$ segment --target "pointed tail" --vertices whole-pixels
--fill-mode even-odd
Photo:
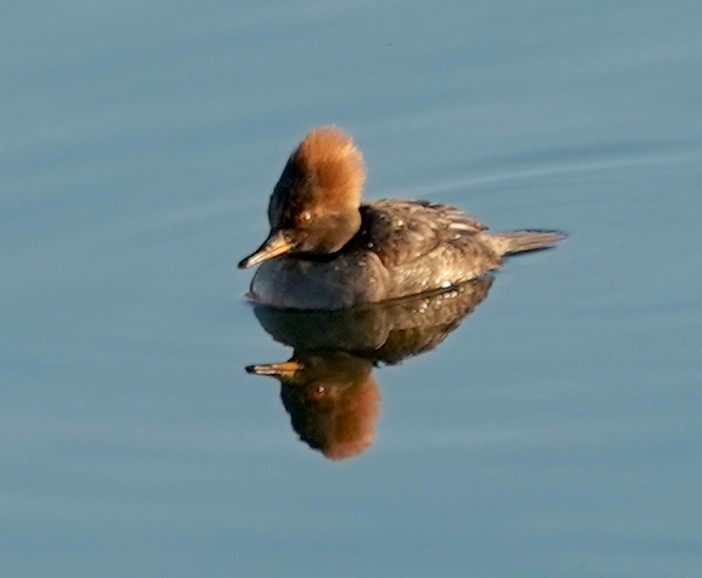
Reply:
[[[547,248],[564,239],[566,235],[558,231],[525,230],[521,231],[508,232],[490,236],[491,240],[496,251],[500,254],[510,254],[538,250]]]

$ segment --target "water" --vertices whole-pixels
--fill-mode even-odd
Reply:
[[[0,550],[4,576],[452,576],[699,576],[702,563],[700,333],[702,318],[699,220],[702,215],[701,8],[697,2],[513,2],[348,4],[129,2],[109,4],[89,1],[10,3],[2,9],[0,108],[1,339],[0,344]],[[496,229],[558,227],[572,236],[555,250],[513,259],[497,275],[485,301],[433,351],[374,371],[381,397],[373,444],[356,458],[332,462],[297,439],[273,380],[244,373],[245,365],[288,360],[292,349],[270,339],[243,298],[251,274],[235,271],[235,264],[265,236],[265,203],[286,156],[309,127],[332,121],[354,134],[369,164],[368,197],[420,197],[459,205]]]

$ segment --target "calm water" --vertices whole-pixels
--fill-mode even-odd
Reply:
[[[1,9],[0,62],[0,309],[0,555],[3,577],[264,576],[698,577],[702,571],[701,289],[702,147],[702,4],[696,1],[446,2],[438,6],[417,2],[286,3],[32,1],[8,3]],[[513,259],[496,276],[486,299],[433,351],[373,371],[380,398],[373,444],[357,457],[333,462],[298,440],[273,379],[246,374],[245,365],[287,360],[292,348],[270,338],[243,297],[252,273],[235,271],[235,263],[263,240],[267,197],[288,153],[310,126],[331,121],[347,128],[363,148],[369,167],[368,197],[421,197],[465,207],[496,230],[554,226],[572,234],[558,249]]]

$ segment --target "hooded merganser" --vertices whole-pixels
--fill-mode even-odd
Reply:
[[[310,131],[290,157],[272,194],[268,209],[270,234],[260,248],[239,263],[239,269],[262,263],[251,283],[250,297],[257,302],[278,308],[332,310],[367,303],[379,302],[447,287],[478,277],[501,266],[504,255],[549,247],[565,236],[556,231],[518,231],[493,235],[486,232],[487,227],[468,214],[454,207],[431,202],[390,199],[361,204],[361,196],[366,174],[362,154],[344,131],[335,127],[319,127]]]

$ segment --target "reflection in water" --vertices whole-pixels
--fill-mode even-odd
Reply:
[[[260,375],[272,375],[281,381],[281,399],[291,418],[291,424],[302,440],[331,459],[342,459],[358,454],[371,444],[374,436],[374,428],[379,412],[380,392],[376,381],[372,374],[372,361],[340,351],[302,351],[296,353],[290,361],[276,364],[250,366],[247,370]]]
[[[332,459],[344,459],[360,453],[372,443],[379,411],[380,391],[372,372],[374,365],[380,363],[393,364],[435,348],[488,294],[494,278],[486,276],[447,290],[403,299],[383,304],[373,304],[336,311],[306,311],[280,310],[260,305],[254,305],[254,311],[263,328],[277,341],[294,348],[293,356],[287,362],[247,366],[247,372],[272,376],[281,382],[281,399],[290,416],[293,428],[308,445]]]

